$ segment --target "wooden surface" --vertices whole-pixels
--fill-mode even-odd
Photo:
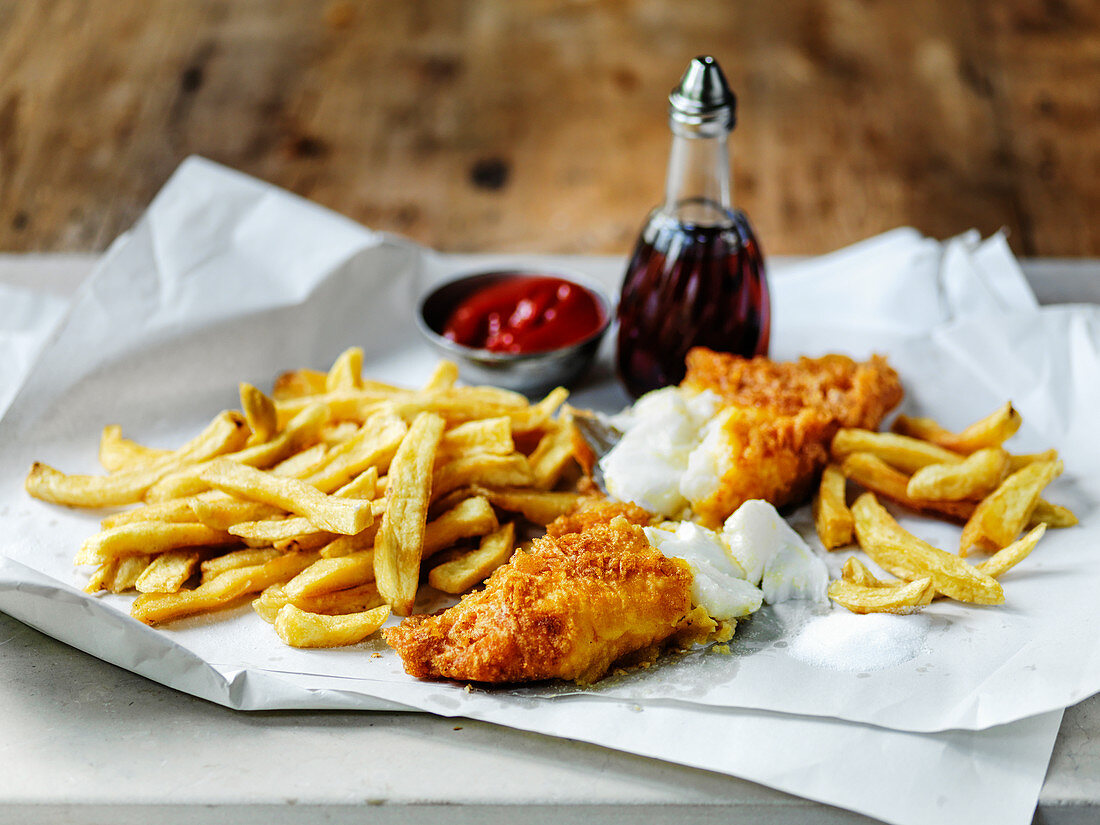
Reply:
[[[752,218],[769,253],[817,253],[905,223],[942,238],[974,226],[987,233],[1005,225],[1017,254],[1052,256],[1100,255],[1100,5],[1092,0],[925,0],[915,4],[870,0],[690,0],[466,0],[237,0],[0,0],[0,251],[101,249],[131,224],[182,158],[195,152],[274,182],[366,223],[450,251],[488,250],[627,254],[646,211],[661,197],[668,141],[665,97],[692,55],[711,52],[720,60],[739,96],[740,125],[734,135],[735,198]]]

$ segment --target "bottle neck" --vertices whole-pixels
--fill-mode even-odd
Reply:
[[[662,209],[682,222],[706,225],[728,222],[732,206],[728,138],[726,134],[715,137],[687,137],[674,134],[670,152],[666,184],[666,196]]]

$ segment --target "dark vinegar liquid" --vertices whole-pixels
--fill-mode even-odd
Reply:
[[[770,334],[770,300],[761,250],[744,213],[729,212],[730,223],[718,226],[684,223],[658,213],[645,228],[627,270],[619,306],[618,372],[626,388],[635,397],[661,387],[679,383],[685,375],[685,355],[696,345],[749,357],[767,354]]]

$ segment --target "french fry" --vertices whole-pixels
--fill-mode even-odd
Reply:
[[[286,371],[279,375],[274,383],[272,397],[278,402],[321,394],[325,392],[327,375],[321,371],[305,369]]]
[[[515,549],[515,540],[514,524],[508,523],[481,539],[479,548],[437,566],[429,572],[429,584],[436,589],[453,594],[463,593],[482,581],[491,573],[510,559]]]
[[[170,551],[159,555],[150,563],[136,580],[133,586],[140,592],[173,593],[178,591],[192,574],[200,558],[200,553],[193,551]]]
[[[473,485],[482,485],[494,487],[525,486],[532,484],[534,479],[528,459],[521,454],[515,453],[505,456],[486,454],[476,454],[449,461],[434,470],[432,481],[432,491],[433,499],[437,499],[458,488]]]
[[[359,613],[333,616],[305,612],[291,604],[287,604],[279,610],[274,623],[275,631],[284,642],[291,646],[301,648],[317,648],[345,646],[358,643],[377,631],[390,616],[390,607],[383,606]]]
[[[842,579],[831,582],[828,588],[828,594],[831,599],[852,612],[860,614],[880,613],[906,614],[918,611],[922,607],[930,603],[936,592],[930,577],[924,577],[910,582],[884,583],[869,586],[858,584]]]
[[[303,478],[323,466],[326,460],[326,445],[318,443],[281,461],[269,469],[270,473],[283,477]]]
[[[359,586],[312,597],[304,597],[292,602],[296,606],[308,612],[330,615],[357,613],[372,609],[385,604],[374,583],[370,582]]]
[[[515,452],[515,446],[512,436],[510,419],[504,415],[499,417],[465,422],[454,427],[446,432],[441,441],[437,456],[437,464],[473,453],[490,453],[500,455],[507,455]]]
[[[846,503],[846,488],[847,480],[839,466],[830,462],[823,471],[818,494],[813,503],[813,515],[817,533],[825,548],[829,550],[850,544],[853,540],[854,522],[852,514]]]
[[[898,416],[892,428],[895,433],[922,439],[954,452],[968,455],[981,449],[998,447],[1018,431],[1023,419],[1010,402],[1006,403],[988,416],[970,425],[957,434],[945,429],[930,418],[914,418],[903,415]]]
[[[906,436],[890,433],[880,433],[858,429],[839,429],[831,443],[831,452],[834,460],[842,462],[846,457],[855,453],[869,453],[876,456],[891,466],[908,474],[930,464],[950,464],[962,462],[963,456],[933,444]]]
[[[25,488],[30,495],[44,501],[78,507],[103,507],[137,503],[148,489],[162,477],[179,469],[240,448],[247,439],[249,432],[242,415],[232,411],[227,411],[218,415],[197,438],[167,456],[137,468],[124,470],[105,476],[67,475],[36,461],[25,482]]]
[[[337,536],[321,548],[321,554],[323,558],[337,558],[368,550],[373,550],[377,534],[377,530],[381,523],[379,518],[372,527],[354,536]]]
[[[469,498],[427,523],[423,541],[422,558],[426,558],[456,543],[462,539],[477,536],[483,536],[497,529],[498,523],[496,515],[488,499],[482,496]]]
[[[1032,463],[1040,461],[1054,461],[1058,460],[1058,452],[1054,448],[1036,453],[1026,454],[1011,454],[1009,458],[1009,472],[1013,473]]]
[[[365,387],[358,389],[341,389],[316,395],[310,395],[276,401],[277,419],[280,426],[291,419],[307,406],[314,403],[323,405],[333,421],[351,421],[364,422],[372,415],[393,407],[399,400],[411,396],[412,391],[393,388]]]
[[[353,421],[341,421],[329,424],[324,428],[320,434],[321,441],[327,446],[336,446],[345,442],[357,434],[362,426]]]
[[[1001,604],[1004,600],[1003,589],[995,580],[958,557],[936,548],[905,531],[876,500],[873,493],[863,493],[852,506],[856,534],[861,548],[881,567],[899,577],[910,581],[930,577],[936,591],[959,601],[983,604]]]
[[[140,621],[152,625],[226,607],[240,597],[288,580],[317,559],[317,553],[285,553],[261,565],[231,569],[201,584],[192,590],[183,590],[168,594],[142,594],[131,605],[131,615]]]
[[[366,421],[358,434],[329,451],[325,464],[303,480],[323,492],[331,492],[346,484],[370,467],[376,467],[380,473],[387,469],[408,431],[404,422],[387,412],[382,412]]]
[[[534,478],[534,486],[543,490],[549,490],[557,483],[567,465],[574,457],[574,442],[571,418],[566,412],[565,420],[554,423],[541,439],[529,458]]]
[[[869,453],[852,453],[843,460],[842,469],[844,475],[869,490],[918,513],[937,516],[962,525],[970,517],[976,506],[973,502],[930,501],[912,499],[907,492],[909,477],[889,465],[876,455]]]
[[[100,524],[102,529],[108,529],[126,524],[143,521],[154,521],[179,523],[194,522],[198,520],[192,507],[193,498],[178,499],[142,506],[132,510],[116,513],[103,519]]]
[[[424,387],[424,391],[433,391],[452,388],[455,384],[458,378],[459,372],[457,365],[453,362],[445,360],[441,360],[437,364]]]
[[[188,503],[197,520],[204,525],[213,529],[226,531],[237,524],[270,518],[282,514],[282,510],[275,506],[261,502],[243,500],[219,491],[212,491],[184,499]]]
[[[99,462],[109,472],[113,472],[137,465],[145,465],[170,456],[170,451],[146,447],[123,437],[120,425],[107,425],[103,430],[99,447]]]
[[[226,459],[218,459],[205,466],[199,477],[209,485],[228,493],[274,505],[307,518],[316,528],[339,534],[353,535],[368,527],[374,519],[370,503],[361,500],[340,498],[326,495],[307,483],[296,479],[280,478]]]
[[[960,555],[965,556],[974,547],[987,551],[994,552],[1012,543],[1019,535],[1027,524],[1040,498],[1042,490],[1062,472],[1063,466],[1061,461],[1033,462],[1006,478],[998,488],[981,502],[964,526],[960,544]]]
[[[567,491],[551,491],[517,487],[484,487],[475,484],[470,491],[487,498],[495,506],[507,511],[519,513],[526,519],[534,524],[545,526],[559,517],[574,511],[582,497],[579,493]]]
[[[327,419],[327,411],[320,405],[310,405],[289,422],[283,431],[269,441],[221,456],[221,460],[231,460],[244,466],[266,468],[287,458],[304,444],[314,440]],[[209,485],[202,480],[201,475],[211,462],[206,461],[175,472],[162,478],[148,490],[145,497],[147,501],[154,502],[199,494],[209,489]]]
[[[112,559],[134,555],[150,555],[182,548],[217,546],[231,543],[236,540],[227,533],[209,528],[201,524],[189,523],[136,522],[105,530],[86,539],[76,557],[75,564],[101,564]]]
[[[1077,517],[1069,508],[1039,499],[1028,521],[1027,528],[1030,529],[1042,523],[1051,528],[1066,528],[1074,526],[1079,523]]]
[[[851,556],[845,562],[842,568],[841,578],[846,581],[859,585],[867,587],[875,587],[882,586],[890,583],[879,580],[856,556]]]
[[[983,562],[977,565],[977,569],[994,578],[998,578],[1029,555],[1045,532],[1046,524],[1039,524],[1023,537],[998,551]]]
[[[907,487],[907,495],[914,499],[958,501],[968,499],[979,499],[996,489],[1006,474],[1009,463],[1009,455],[1001,448],[980,448],[971,453],[964,461],[956,464],[934,464],[918,469],[909,480]]]
[[[444,419],[433,413],[421,413],[414,421],[397,451],[390,467],[386,509],[375,545],[374,568],[379,591],[397,615],[410,615],[415,601],[428,508],[432,496],[434,459],[444,428]]]
[[[203,560],[200,565],[201,574],[203,582],[229,570],[263,564],[280,555],[279,551],[273,548],[261,548],[259,549],[248,549],[232,551],[209,559]]]
[[[135,583],[145,569],[150,563],[152,557],[144,556],[129,556],[115,559],[102,563],[91,577],[88,584],[85,588],[85,592],[96,593],[102,590],[106,590],[111,593],[121,593],[134,588]]]
[[[309,518],[301,516],[293,517],[277,517],[237,523],[227,528],[229,533],[247,541],[270,544],[298,539],[310,540],[311,536],[320,535],[332,536],[333,531],[318,530]],[[377,519],[385,512],[385,500],[368,501],[374,519],[367,528],[354,534],[341,534],[348,538],[364,534],[377,526]]]
[[[277,428],[277,416],[273,400],[253,385],[243,382],[238,385],[242,411],[251,431],[249,446],[269,441],[275,435]]]
[[[276,584],[263,590],[257,598],[251,602],[255,612],[265,621],[270,624],[274,624],[279,610],[289,602],[282,585]]]
[[[355,390],[362,388],[362,369],[364,353],[360,347],[352,347],[347,349],[337,357],[326,376],[325,389],[329,392],[345,389]]]
[[[375,580],[375,550],[366,550],[357,553],[335,558],[320,558],[289,581],[284,588],[288,598],[296,603],[303,599],[363,585]]]

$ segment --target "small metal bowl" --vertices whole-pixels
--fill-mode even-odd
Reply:
[[[536,393],[560,385],[568,385],[580,378],[591,364],[611,321],[613,308],[607,294],[590,280],[571,274],[521,269],[484,272],[462,276],[435,287],[420,300],[416,315],[416,322],[425,339],[440,355],[457,363],[462,378],[469,384],[488,384],[525,393]],[[551,350],[523,354],[500,353],[458,344],[442,335],[445,323],[458,304],[474,292],[505,279],[517,276],[541,276],[561,278],[585,289],[597,300],[605,320],[597,331],[579,342]]]

